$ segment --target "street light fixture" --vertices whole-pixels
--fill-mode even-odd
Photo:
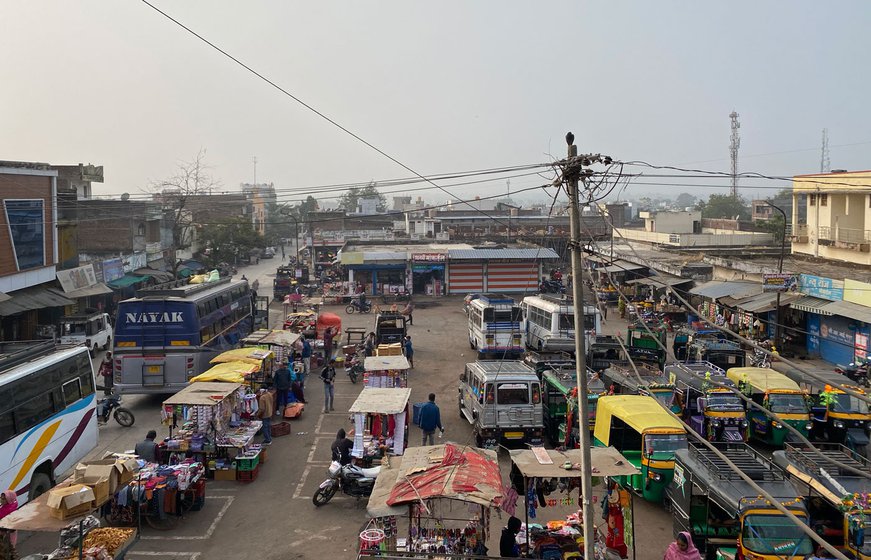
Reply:
[[[783,216],[783,222],[781,234],[781,248],[778,265],[778,273],[782,274],[785,251],[786,223],[786,215],[784,211],[769,200],[764,201]],[[779,350],[781,345],[781,308],[780,304],[781,298],[781,291],[778,291],[776,295],[776,308],[775,331],[775,345]]]

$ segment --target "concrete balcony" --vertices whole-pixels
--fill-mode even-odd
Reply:
[[[839,248],[852,249],[868,253],[871,248],[871,230],[847,228],[836,228],[828,226],[821,226],[819,232],[819,245],[834,246]]]

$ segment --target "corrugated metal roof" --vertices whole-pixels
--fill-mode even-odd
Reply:
[[[691,289],[690,293],[696,295],[716,299],[726,296],[730,296],[734,298],[747,297],[757,294],[762,293],[763,289],[762,284],[757,283],[734,281],[710,281],[706,283]]]
[[[14,291],[10,294],[11,298],[0,303],[0,316],[8,316],[30,310],[53,307],[60,307],[74,304],[75,302],[53,291],[46,286],[38,286],[40,285]]]
[[[835,303],[833,301],[815,297],[813,296],[804,296],[790,304],[791,309],[828,316],[832,315],[832,311],[828,309],[829,304]]]
[[[825,306],[825,310],[831,314],[845,317],[866,323],[871,324],[871,308],[851,302],[843,301],[837,301]]]
[[[448,250],[448,256],[450,260],[477,260],[500,259],[558,259],[559,257],[556,252],[549,248],[527,248],[525,249],[486,249],[456,250]]]
[[[649,277],[633,279],[623,282],[628,285],[636,284],[653,286],[658,287],[668,287],[693,282],[693,279],[689,278],[685,278],[668,275],[658,275]]]

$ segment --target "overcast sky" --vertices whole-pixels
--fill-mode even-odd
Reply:
[[[317,109],[418,172],[443,173],[544,162],[565,155],[564,132],[573,130],[580,150],[606,153],[617,159],[729,171],[729,113],[736,109],[741,119],[741,170],[783,175],[819,172],[821,129],[829,129],[832,168],[871,169],[871,138],[866,61],[871,45],[869,2],[618,2],[420,1],[338,2],[155,1],[156,5]],[[408,172],[261,81],[138,0],[6,0],[0,4],[0,159],[104,165],[106,183],[95,186],[95,194],[138,193],[204,148],[215,175],[229,191],[254,179],[253,156],[257,157],[257,181],[303,192],[307,186],[407,177]],[[505,179],[496,182],[448,189],[459,196],[505,192]],[[687,187],[630,185],[628,193],[678,193]],[[512,191],[543,183],[541,176],[512,178]],[[415,191],[431,201],[447,198],[439,191]],[[674,183],[667,178],[646,178],[637,183]],[[696,187],[697,196],[718,191]],[[283,201],[297,197],[282,190]]]

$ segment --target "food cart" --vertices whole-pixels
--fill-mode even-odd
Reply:
[[[583,472],[580,467],[582,452],[579,448],[561,451],[535,447],[527,450],[511,450],[512,480],[516,489],[524,495],[525,524],[517,538],[522,550],[542,554],[548,546],[556,545],[562,548],[577,546],[578,553],[583,554],[582,522],[580,508],[582,504],[581,493],[581,479]],[[605,537],[605,547],[619,551],[622,558],[627,556],[627,546],[631,546],[635,558],[633,514],[631,494],[609,480],[604,489],[607,506],[608,533]],[[613,447],[590,448],[592,473],[594,477],[612,477],[638,474],[638,470]],[[534,514],[542,499],[547,506],[578,506],[577,513],[570,515],[565,520],[553,520],[540,527],[530,527],[530,513]],[[559,498],[549,497],[558,492],[565,495]],[[592,506],[604,510],[601,502]],[[577,499],[571,495],[577,489]],[[553,480],[561,481],[554,486]]]
[[[234,480],[253,481],[258,475],[262,450],[253,441],[255,434],[260,430],[262,423],[252,418],[257,409],[256,395],[246,393],[243,385],[239,383],[195,382],[163,402],[162,421],[170,426],[170,438],[160,445],[161,463],[167,464],[178,463],[187,458],[193,458],[202,462],[214,476],[216,480]],[[173,428],[179,428],[174,436]]]
[[[402,551],[406,553],[434,553],[464,555],[482,555],[490,529],[490,514],[492,509],[500,507],[503,497],[503,484],[495,451],[448,443],[441,445],[408,448],[399,465],[381,469],[367,506],[370,523],[360,535],[361,556],[375,555],[375,551]],[[399,518],[404,518],[403,527],[399,527]],[[398,536],[404,531],[405,537]]]
[[[374,356],[366,357],[364,361],[364,371],[363,378],[365,387],[378,388],[408,388],[408,373],[410,366],[406,357],[402,355],[396,356]]]
[[[406,449],[408,441],[409,411],[408,403],[412,390],[405,388],[367,388],[363,389],[349,410],[353,417],[355,429],[354,436],[354,446],[350,455],[366,462],[388,455],[402,455]]]

